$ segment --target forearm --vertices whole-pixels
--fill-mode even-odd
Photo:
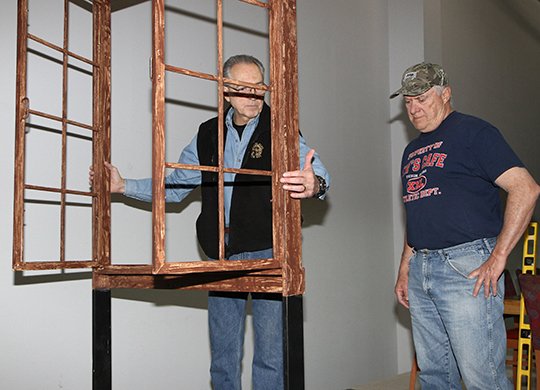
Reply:
[[[394,291],[398,302],[406,308],[409,308],[408,289],[409,263],[413,253],[412,249],[407,243],[406,236],[404,242],[404,247],[402,253],[397,279]]]
[[[413,249],[408,245],[406,241],[405,240],[404,247],[402,252],[401,259],[398,274],[398,278],[404,276],[408,276],[409,267],[409,263],[413,253]]]
[[[147,179],[125,179],[124,182],[125,183],[124,188],[123,195],[135,199],[146,202],[152,202],[152,182],[149,178]]]
[[[477,297],[483,285],[484,295],[487,299],[491,292],[494,297],[497,293],[497,283],[506,266],[507,260],[510,253],[517,243],[530,220],[538,197],[538,187],[531,177],[531,181],[522,181],[520,185],[514,185],[509,188],[504,217],[504,222],[503,227],[497,239],[497,242],[490,256],[481,266],[470,273],[468,277],[472,279],[476,277],[476,281],[473,291],[473,296]]]
[[[515,191],[508,193],[504,215],[504,223],[493,252],[495,256],[506,259],[520,239],[522,235],[529,223],[533,214],[538,196],[538,186],[532,186],[519,192]]]
[[[165,201],[168,203],[176,203],[181,201],[195,188],[200,184],[200,179],[198,175],[193,175],[188,180],[186,179],[180,183],[171,179],[172,174],[165,179]],[[124,195],[134,199],[146,202],[152,202],[152,181],[149,177],[148,179],[138,179],[140,180],[128,179],[125,180],[125,188]]]

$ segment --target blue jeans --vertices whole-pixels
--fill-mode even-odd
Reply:
[[[496,242],[495,237],[475,241],[440,250],[415,250],[410,261],[408,291],[414,343],[417,356],[421,386],[423,390],[462,389],[460,379],[468,390],[480,389],[485,390],[511,390],[512,386],[506,375],[505,361],[506,353],[506,333],[503,319],[504,275],[498,281],[497,296],[484,297],[483,286],[476,298],[472,294],[476,279],[468,279],[467,275],[486,261],[490,255]]]
[[[246,306],[249,293],[221,292],[209,292],[208,309],[211,355],[211,366],[210,370],[213,390],[241,390],[241,365],[243,353],[246,311]],[[278,294],[252,293],[252,304],[254,336],[254,354],[252,366],[252,390],[280,390],[284,388],[283,351],[282,296]],[[262,251],[241,253],[230,257],[231,260],[272,258],[272,249]]]

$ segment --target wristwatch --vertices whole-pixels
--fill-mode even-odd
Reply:
[[[312,197],[317,198],[318,198],[325,194],[327,190],[327,185],[326,180],[322,177],[318,175],[316,175],[319,185],[319,191]]]

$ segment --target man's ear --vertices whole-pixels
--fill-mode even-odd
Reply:
[[[230,91],[230,89],[226,86],[224,86],[224,97],[226,101],[230,103],[230,97],[228,96]]]
[[[449,102],[451,98],[451,88],[450,86],[446,86],[443,91],[442,96],[444,104],[445,103]]]

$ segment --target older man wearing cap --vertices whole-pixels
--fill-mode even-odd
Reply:
[[[401,163],[402,193],[406,211],[406,234],[395,291],[398,301],[410,311],[422,389],[461,389],[461,380],[468,389],[508,389],[512,387],[505,370],[506,339],[503,312],[504,283],[502,274],[509,254],[519,240],[532,215],[540,190],[538,185],[495,127],[481,119],[454,111],[451,102],[452,93],[446,73],[438,64],[421,63],[408,68],[403,75],[401,88],[389,97],[402,95],[410,122],[421,133],[405,149]],[[503,216],[499,195],[499,187],[508,193]]]

